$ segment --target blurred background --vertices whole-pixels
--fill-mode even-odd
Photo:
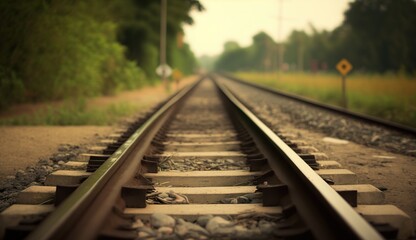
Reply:
[[[341,59],[346,59],[353,67],[346,77],[348,109],[416,127],[416,1],[412,0],[312,0],[167,0],[167,51],[166,62],[175,71],[174,78],[210,71],[229,72],[243,79],[338,106],[342,104],[341,75],[335,67]],[[160,84],[160,79],[155,70],[159,66],[160,24],[161,0],[86,0],[82,1],[66,0],[35,0],[31,1],[1,0],[0,8],[0,124],[58,124],[62,121],[53,121],[51,115],[73,116],[85,111],[89,98],[101,96],[112,96],[147,86]],[[43,113],[35,116],[10,114],[14,107],[24,104],[63,102],[57,111],[51,104]],[[127,105],[113,106],[111,112],[130,111]],[[85,124],[85,120],[63,121],[68,124]]]

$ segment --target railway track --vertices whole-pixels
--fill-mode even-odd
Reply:
[[[400,124],[401,123],[394,122],[371,116],[355,112],[339,107],[327,104],[297,95],[273,89],[243,80],[231,75],[224,73],[220,74],[220,75],[236,82],[259,89],[280,96],[308,105],[329,111],[338,114],[374,125],[385,127],[385,128],[397,131],[401,133],[416,135],[416,128]]]
[[[84,170],[62,170],[52,173],[46,180],[46,186],[31,187],[20,193],[19,202],[4,211],[1,215],[5,239],[27,238],[32,239],[262,239],[364,239],[407,238],[411,234],[406,217],[395,207],[381,204],[381,192],[370,185],[357,185],[353,172],[341,168],[337,162],[326,160],[313,148],[283,132],[276,135],[252,113],[222,84],[210,78],[202,78],[202,80],[176,94],[144,122],[137,123],[137,128],[130,128],[117,134],[106,146],[97,146],[77,162],[71,162],[66,165]]]

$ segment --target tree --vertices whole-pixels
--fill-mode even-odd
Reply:
[[[237,42],[233,41],[229,41],[225,43],[224,46],[224,52],[232,51],[237,49],[241,48]]]
[[[416,2],[412,0],[358,0],[350,3],[350,7],[345,13],[345,20],[343,25],[351,28],[350,44],[355,48],[354,51],[359,52],[352,60],[359,67],[382,72],[390,70],[398,71],[401,67],[413,72],[416,68],[416,49],[415,45],[416,37]]]
[[[200,66],[206,70],[210,71],[214,70],[214,66],[217,61],[218,57],[219,56],[214,56],[202,55],[202,56],[198,58],[198,63],[199,61]]]
[[[36,0],[30,1],[16,0],[1,0],[0,5],[0,83],[1,92],[11,92],[15,94],[0,94],[0,107],[22,100],[31,101],[57,100],[66,98],[90,96],[105,94],[113,94],[121,90],[139,87],[152,79],[158,62],[159,31],[160,23],[160,1],[152,0],[90,0],[76,1],[68,0],[52,1]],[[168,27],[168,62],[187,73],[195,67],[196,61],[190,48],[186,44],[181,50],[176,44],[176,34],[182,31],[181,24],[194,22],[188,12],[194,8],[202,10],[202,5],[197,0],[169,0]]]
[[[270,36],[263,32],[261,32],[253,36],[253,43],[249,49],[251,57],[250,58],[250,66],[257,70],[262,70],[266,71],[271,69],[272,66],[276,64],[276,60],[275,56],[277,56],[277,45]]]
[[[284,58],[289,65],[293,66],[293,68],[299,71],[303,71],[304,69],[305,63],[305,59],[307,60],[309,59],[307,50],[309,49],[309,45],[308,45],[310,40],[309,37],[305,31],[300,31],[294,30],[290,35],[285,45],[285,58]]]
[[[155,69],[159,64],[158,57],[160,22],[160,1],[150,0],[134,0],[135,10],[134,16],[130,20],[123,23],[119,32],[119,39],[121,43],[127,47],[127,51],[126,56],[130,59],[135,61],[141,66],[143,66],[144,70],[149,77],[155,78]],[[183,59],[179,60],[178,56],[173,56],[184,50],[180,50],[177,43],[177,34],[183,33],[182,24],[192,24],[193,21],[188,12],[194,9],[202,12],[203,8],[199,1],[191,0],[169,0],[167,7],[167,63],[173,66],[177,64],[182,72],[189,72],[189,69],[196,65],[196,59],[188,56],[186,61]]]
[[[277,51],[277,46],[270,36],[263,32],[261,32],[253,36],[252,45],[246,48],[241,48],[237,43],[233,42],[228,42],[224,44],[224,51],[219,57],[215,65],[215,69],[223,71],[251,70],[270,70],[275,63],[276,65],[276,60],[274,57]]]
[[[285,44],[285,61],[295,70],[319,70],[334,69],[340,59],[346,58],[354,65],[354,69],[359,71],[380,72],[392,71],[396,72],[405,70],[409,73],[416,73],[416,1],[412,0],[357,0],[350,3],[349,9],[345,13],[345,19],[343,23],[332,31],[319,31],[311,25],[311,33],[293,30]],[[232,65],[232,69],[243,70],[273,70],[267,66],[274,65],[274,61],[277,54],[273,40],[263,32],[253,36],[253,43],[250,47],[231,51],[225,51],[219,58],[218,68],[231,70]],[[234,61],[231,65],[226,63],[225,58]],[[245,57],[244,61],[235,57]],[[230,52],[239,50],[240,54]]]

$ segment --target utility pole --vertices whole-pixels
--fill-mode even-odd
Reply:
[[[160,66],[162,66],[162,72],[161,76],[162,78],[162,82],[165,86],[166,89],[168,89],[167,76],[165,67],[166,65],[166,20],[167,4],[167,0],[161,0],[161,19],[160,38]]]
[[[298,34],[297,39],[298,48],[297,57],[297,71],[303,72],[303,67],[304,49],[304,43],[302,38]]]
[[[278,70],[281,71],[282,71],[282,67],[284,62],[284,48],[282,39],[281,35],[282,25],[282,20],[283,4],[283,0],[280,0],[279,3],[280,7],[279,7],[278,26],[278,42],[279,40],[278,47],[279,45],[278,54]]]

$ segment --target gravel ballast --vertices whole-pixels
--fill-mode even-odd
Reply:
[[[412,135],[399,132],[361,122],[347,117],[281,97],[266,91],[258,89],[220,77],[216,78],[224,82],[236,96],[267,125],[275,132],[283,131],[288,132],[310,145],[327,154],[330,160],[338,161],[343,167],[352,171],[357,175],[360,184],[372,184],[384,192],[385,203],[395,205],[408,214],[413,220],[413,224],[416,229],[416,206],[415,202],[416,196],[416,160],[415,156],[416,138]]]
[[[217,79],[224,80],[231,90],[235,94],[249,106],[254,112],[262,114],[267,118],[269,117],[278,122],[282,127],[289,122],[299,127],[323,133],[328,136],[347,140],[361,144],[366,146],[379,148],[387,151],[412,156],[416,156],[416,137],[412,135],[388,129],[384,127],[366,123],[355,119],[346,117],[317,107],[312,107],[287,98],[278,96],[274,94],[223,78],[218,76]]]

